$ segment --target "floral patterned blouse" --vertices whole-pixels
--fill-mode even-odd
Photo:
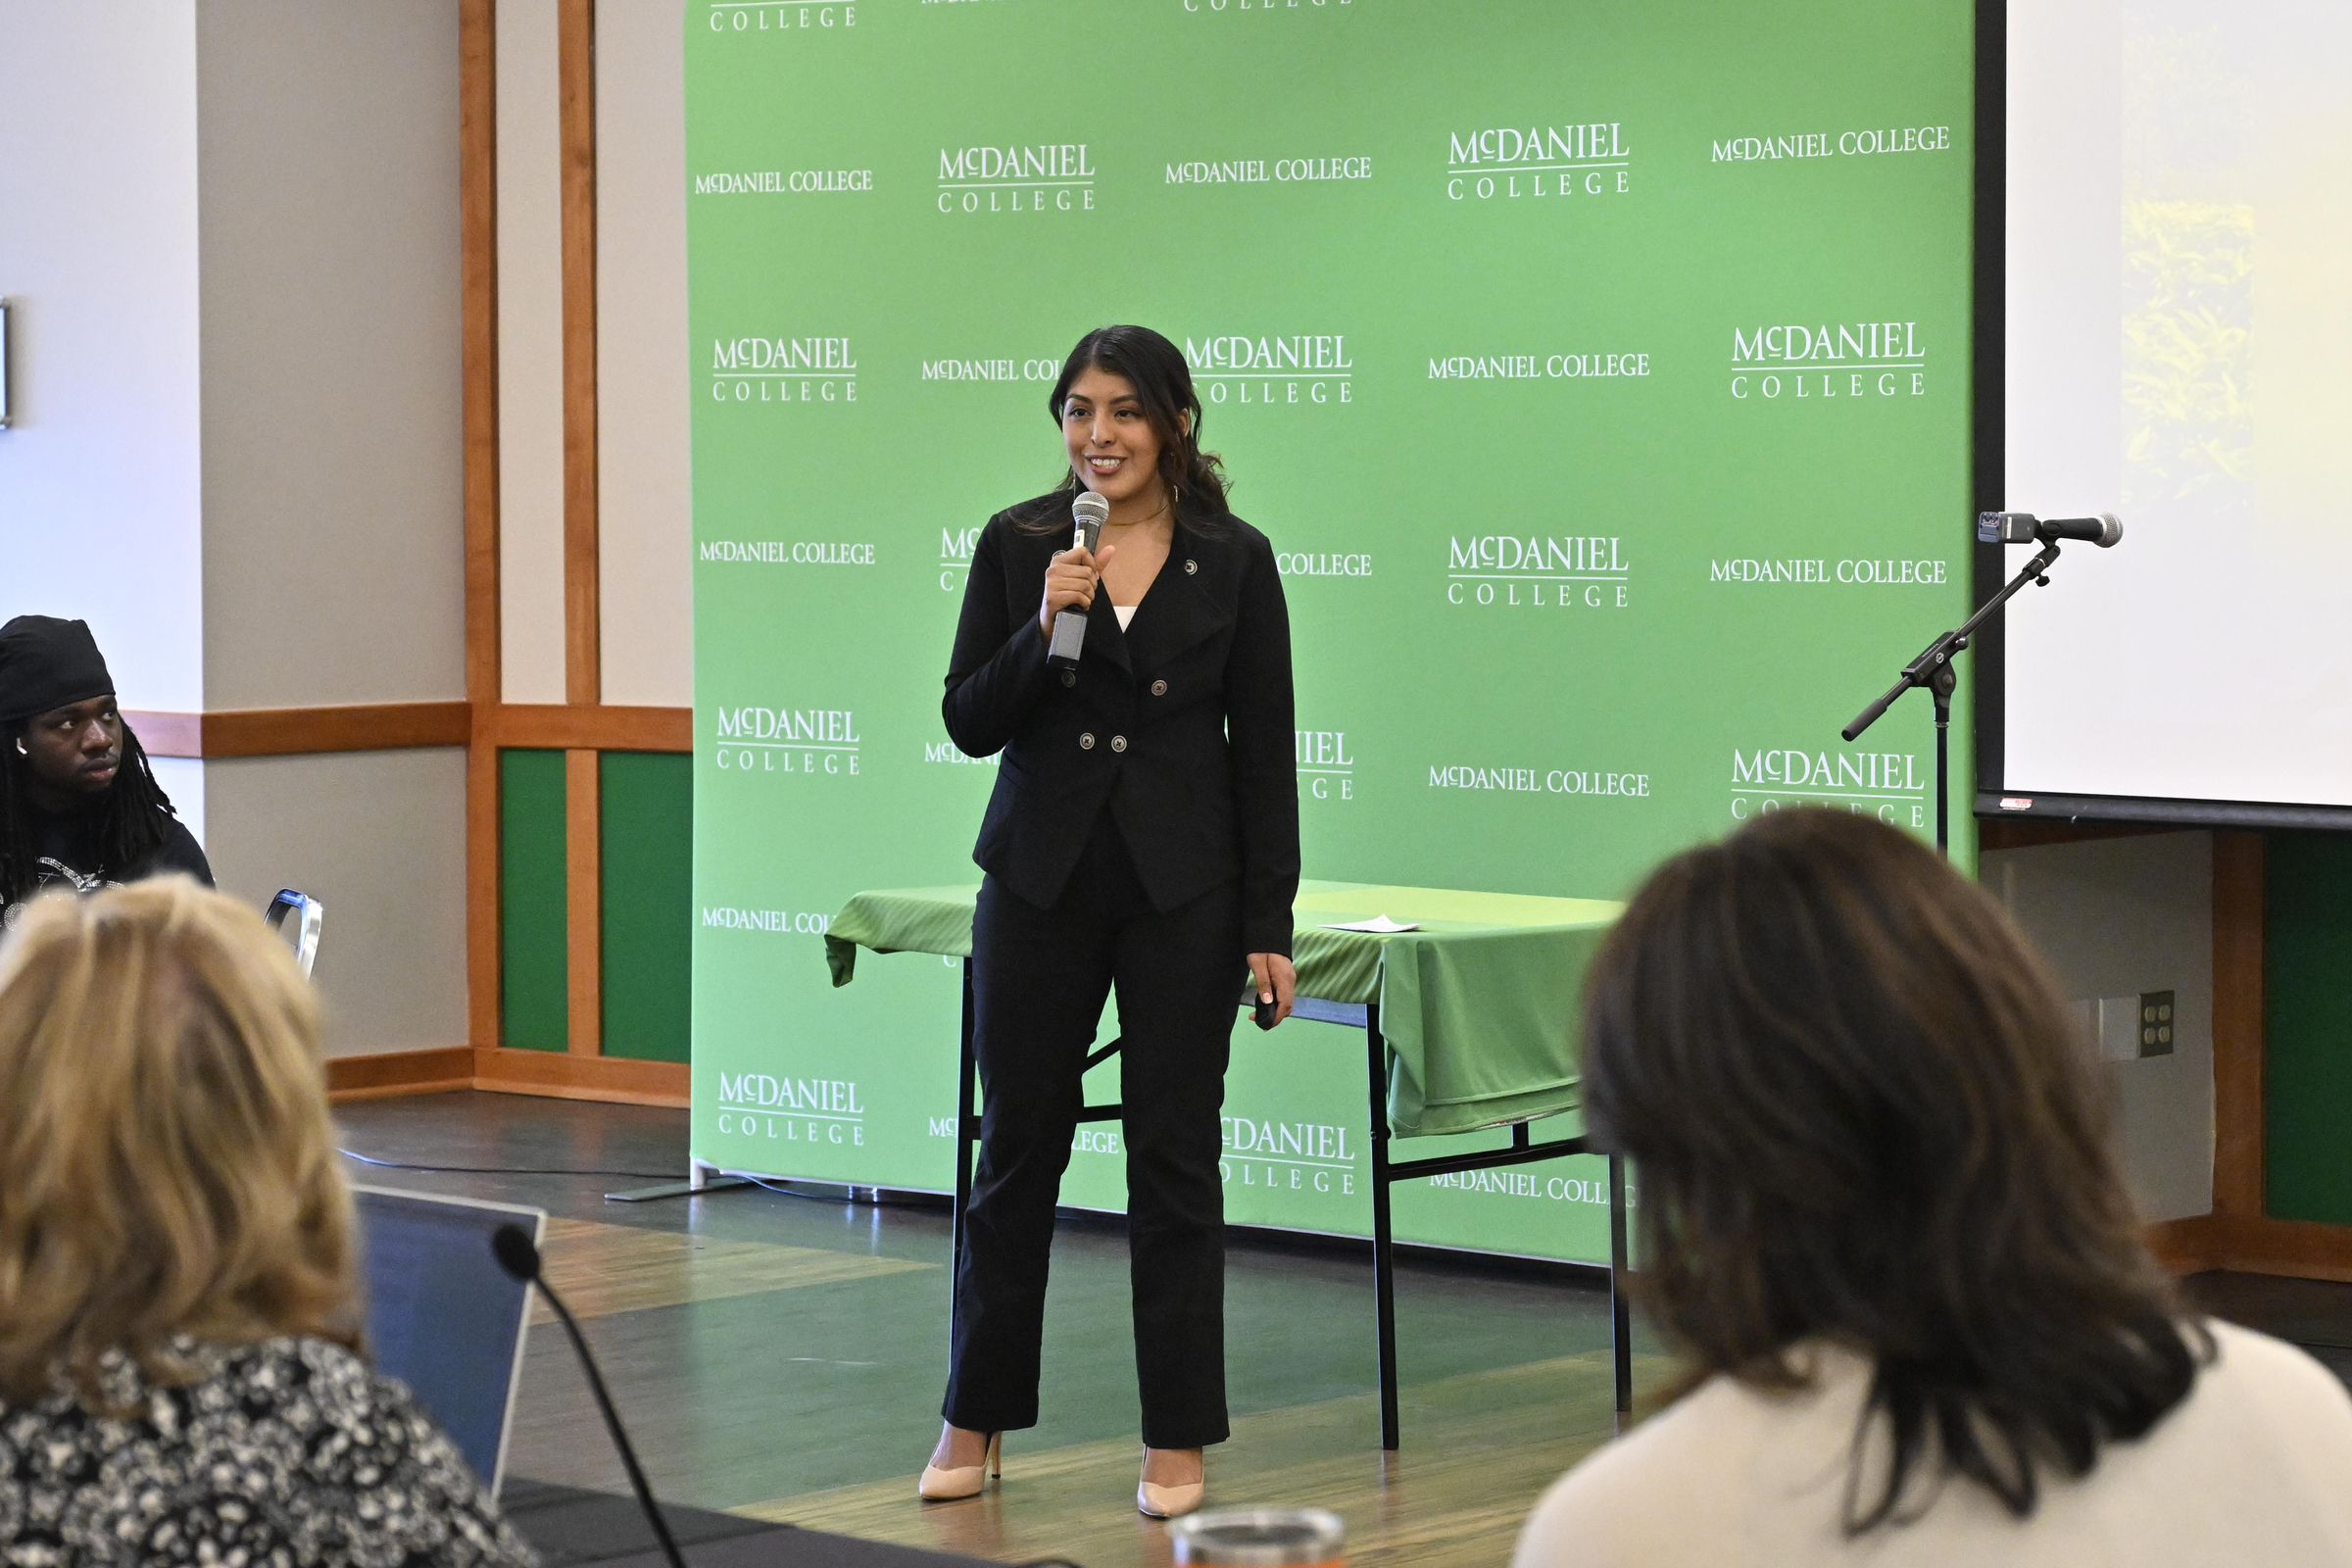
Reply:
[[[92,1415],[67,1391],[33,1404],[0,1405],[0,1563],[23,1568],[78,1568],[82,1565],[201,1563],[228,1568],[304,1568],[328,1564],[371,1568],[536,1564],[534,1554],[507,1523],[453,1443],[399,1382],[373,1372],[352,1352],[328,1341],[285,1338],[235,1348],[183,1348],[205,1375],[184,1387],[150,1387],[125,1357],[104,1365],[105,1391],[117,1407],[139,1411],[126,1419]]]

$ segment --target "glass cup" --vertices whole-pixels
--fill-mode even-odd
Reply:
[[[1317,1508],[1250,1508],[1199,1512],[1174,1520],[1169,1526],[1175,1564],[1211,1568],[1343,1568],[1345,1526],[1337,1514]]]

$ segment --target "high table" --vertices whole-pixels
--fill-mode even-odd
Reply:
[[[1397,1180],[1500,1167],[1592,1152],[1584,1137],[1532,1143],[1528,1123],[1580,1106],[1576,1046],[1582,976],[1587,962],[1623,906],[1609,902],[1310,880],[1294,903],[1297,1016],[1364,1029],[1367,1043],[1374,1266],[1383,1448],[1399,1445],[1390,1185]],[[975,1112],[971,934],[976,886],[871,891],[855,896],[833,920],[824,943],[836,986],[851,982],[859,946],[878,953],[918,952],[964,959],[954,1241],[959,1257],[980,1122]],[[1613,1154],[1608,1162],[1611,1323],[1616,1408],[1630,1410],[1631,1349],[1628,1314],[1620,1279],[1627,1253],[1623,1170]],[[1421,1159],[1392,1160],[1391,1138],[1455,1134],[1508,1126],[1513,1140],[1504,1148]],[[1380,916],[1417,929],[1388,934],[1333,929]],[[1118,1119],[1121,1105],[1084,1106],[1081,1121]],[[1116,1039],[1087,1057],[1089,1070],[1119,1050]]]

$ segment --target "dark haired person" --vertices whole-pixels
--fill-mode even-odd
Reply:
[[[1226,1440],[1220,1121],[1224,1070],[1245,978],[1286,1017],[1292,1001],[1291,913],[1299,865],[1288,612],[1268,539],[1229,512],[1216,459],[1199,449],[1201,410],[1181,351],[1142,326],[1110,326],[1087,334],[1070,354],[1048,403],[1066,446],[1061,486],[992,517],[974,550],[943,702],[948,734],[969,756],[1004,755],[973,857],[985,871],[974,922],[975,1042],[984,1099],[979,1165],[957,1270],[946,1426],[918,1490],[928,1499],[982,1491],[999,1434],[1036,1424],[1043,1306],[1058,1184],[1070,1154],[1084,1063],[1108,993],[1117,992],[1136,1351],[1145,1457],[1136,1505],[1154,1517],[1189,1512],[1202,1497],[1201,1448]],[[1083,660],[1073,672],[1048,665],[1048,630],[1064,608],[1087,613]],[[1083,488],[1110,503],[1097,552],[1072,548],[1071,501]]]
[[[209,885],[213,880],[205,856],[153,777],[145,753],[117,709],[114,684],[86,622],[22,614],[0,627],[0,922],[13,925],[26,900],[53,887],[84,892],[171,872],[184,872]]]
[[[2105,1084],[2045,968],[1992,900],[1914,840],[1864,815],[1807,808],[1778,813],[1669,862],[1647,881],[1586,978],[1587,1124],[1640,1172],[1645,1306],[1690,1368],[1681,1400],[1576,1468],[1547,1494],[1524,1529],[1515,1568],[1598,1564],[2352,1564],[2352,1396],[2303,1352],[2255,1333],[2190,1317],[2143,1244],[2113,1155]]]

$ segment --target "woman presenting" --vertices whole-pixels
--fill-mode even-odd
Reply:
[[[1110,325],[1086,335],[1068,357],[1049,403],[1067,449],[1068,471],[1057,490],[996,514],[974,549],[943,707],[949,735],[970,757],[1004,754],[973,858],[985,871],[973,931],[974,1040],[983,1092],[981,1150],[956,1274],[946,1424],[918,1490],[928,1500],[967,1496],[984,1489],[1002,1432],[1036,1424],[1043,1307],[1057,1193],[1082,1104],[1081,1075],[1107,995],[1117,994],[1137,1365],[1145,1454],[1136,1501],[1144,1513],[1167,1517],[1197,1508],[1203,1493],[1202,1448],[1228,1437],[1223,1368],[1221,1127],[1223,1077],[1245,975],[1279,1022],[1292,1008],[1291,910],[1299,865],[1289,633],[1285,602],[1268,539],[1227,511],[1217,461],[1199,450],[1201,410],[1181,351],[1148,328]],[[1048,664],[1049,631],[1062,610],[1086,614],[1084,655],[1074,670]],[[1072,547],[1071,501],[1087,490],[1110,507],[1095,552]]]

